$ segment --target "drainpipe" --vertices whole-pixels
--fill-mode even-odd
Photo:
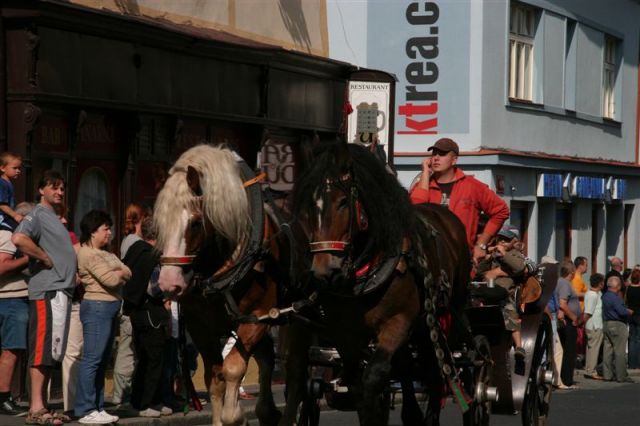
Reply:
[[[0,18],[0,148],[3,152],[8,150],[8,141],[7,136],[8,132],[7,125],[7,79],[6,48],[6,38],[3,19]]]

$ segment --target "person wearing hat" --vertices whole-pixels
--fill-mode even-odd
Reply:
[[[414,204],[425,203],[432,203],[446,205],[462,222],[465,227],[469,246],[472,250],[474,264],[487,255],[487,245],[493,236],[498,232],[509,215],[509,209],[506,203],[486,185],[470,175],[464,174],[456,165],[459,152],[459,146],[451,138],[441,138],[432,146],[427,149],[433,154],[422,161],[422,173],[418,181],[410,191],[411,200]],[[481,211],[489,217],[481,234],[477,235],[479,219]]]
[[[526,352],[522,346],[521,331],[521,325],[515,298],[516,288],[525,281],[527,277],[535,272],[536,266],[534,262],[524,256],[523,251],[523,245],[519,240],[519,232],[517,228],[506,225],[497,233],[494,241],[488,249],[488,254],[478,263],[477,274],[487,281],[494,280],[495,284],[505,289],[509,295],[503,309],[503,314],[505,322],[505,328],[511,332],[515,348],[515,355],[524,359]]]

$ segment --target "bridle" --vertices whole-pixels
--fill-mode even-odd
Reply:
[[[196,259],[197,255],[185,255],[181,256],[160,256],[160,266],[177,266],[185,268],[191,267]],[[202,193],[197,193],[193,192],[193,203],[189,204],[196,206],[195,209],[190,212],[190,221],[195,217],[204,218],[203,207],[204,199]],[[263,172],[250,179],[243,182],[243,186],[246,188],[261,182],[266,178],[267,174]],[[229,269],[230,265],[227,261],[221,269],[214,274],[214,276]]]
[[[192,266],[197,255],[184,255],[180,256],[160,256],[160,266],[177,266],[185,268]],[[189,222],[195,217],[203,217],[203,195],[194,195],[194,202],[189,204],[197,206],[196,208],[190,212],[190,217]]]
[[[347,263],[351,265],[352,263],[353,237],[356,231],[365,231],[368,227],[368,219],[358,195],[358,191],[351,173],[349,172],[334,179],[326,178],[321,188],[326,193],[332,192],[332,186],[336,187],[349,197],[349,229],[346,240],[330,240],[311,242],[309,244],[311,253],[347,253]]]

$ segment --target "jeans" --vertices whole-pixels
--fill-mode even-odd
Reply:
[[[3,350],[7,349],[14,350],[23,350],[27,349],[27,341],[29,317],[29,300],[25,297],[23,298],[8,298],[0,299],[0,341]]]
[[[630,320],[629,329],[629,349],[628,361],[630,369],[640,369],[640,314],[634,314]]]
[[[80,318],[82,323],[84,344],[82,358],[79,366],[75,408],[75,415],[81,417],[95,410],[101,411],[104,407],[104,387],[106,367],[110,358],[114,335],[114,328],[115,320],[120,308],[121,302],[117,301],[104,301],[82,300],[80,310]]]

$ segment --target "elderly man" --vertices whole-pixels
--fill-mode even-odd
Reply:
[[[610,277],[615,276],[619,278],[623,283],[624,281],[622,274],[624,267],[623,261],[619,257],[613,256],[610,260],[611,269],[607,273],[605,276],[605,281],[607,284]],[[608,286],[606,285],[603,289],[603,293],[607,292]]]
[[[607,281],[608,290],[602,297],[602,305],[604,325],[603,373],[605,380],[611,381],[615,380],[619,382],[634,382],[628,375],[627,369],[626,346],[628,338],[627,322],[633,311],[625,307],[621,294],[622,283],[621,279],[616,276],[612,276]]]

